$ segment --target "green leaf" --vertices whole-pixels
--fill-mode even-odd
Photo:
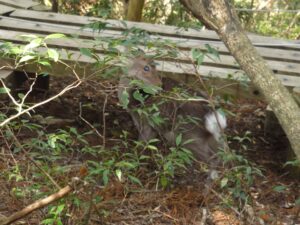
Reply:
[[[296,160],[288,161],[284,164],[284,168],[285,167],[290,165],[291,166],[299,166],[300,164],[300,162],[297,158]]]
[[[107,168],[105,171],[104,169],[102,176],[103,182],[105,186],[107,185],[109,180],[109,176],[108,176],[110,172]]]
[[[160,140],[156,138],[154,138],[150,140],[146,143],[150,144],[160,142]]]
[[[18,97],[21,99],[22,99],[26,96],[22,93],[18,93]]]
[[[297,200],[296,198],[295,204],[298,206],[300,206],[300,196]]]
[[[140,103],[144,103],[145,99],[143,95],[138,91],[140,90],[137,90],[133,92],[133,96],[135,100],[139,101]]]
[[[140,184],[138,185],[143,186],[141,182],[138,178],[134,177],[135,176],[128,175],[129,180],[133,182],[133,183]]]
[[[42,42],[42,38],[38,38],[33,40],[27,45],[25,45],[24,50],[24,52],[27,52],[29,50],[40,46]]]
[[[166,176],[161,176],[160,178],[160,182],[163,188],[167,187],[168,184],[168,180]]]
[[[29,55],[25,55],[27,56],[23,56],[19,61],[19,63],[26,62],[31,60],[35,58],[35,56]]]
[[[129,101],[129,95],[127,91],[125,90],[124,90],[121,95],[121,101],[120,99],[122,107],[125,109],[129,108],[128,107]]]
[[[54,33],[56,34],[51,34],[45,37],[45,41],[46,39],[50,39],[65,38],[66,36],[66,35],[59,33]]]
[[[56,210],[56,213],[59,214],[62,212],[65,206],[66,205],[62,204],[58,206]]]
[[[208,53],[212,54],[216,59],[220,60],[219,52],[214,48],[209,45],[210,44],[205,44],[206,50],[207,48]]]
[[[141,160],[146,160],[152,158],[149,156],[143,155],[138,158]]]
[[[221,186],[220,184],[221,188],[224,188],[228,183],[228,177],[227,179],[226,177],[221,180]]]
[[[280,185],[278,186],[273,187],[273,190],[277,192],[283,192],[288,188],[286,186]]]
[[[103,22],[99,21],[94,21],[96,22],[93,22],[84,26],[84,28],[90,28],[94,30],[92,31],[97,31],[99,32],[104,29],[105,29],[108,24],[108,23]]]
[[[12,91],[8,88],[1,87],[0,90],[0,94],[4,94],[9,92]]]
[[[153,145],[147,145],[147,149],[157,151],[159,149],[155,146]]]
[[[171,161],[167,161],[163,166],[164,171],[169,172],[167,173],[173,177],[174,173],[174,166]]]
[[[193,60],[194,60],[196,61],[198,66],[202,64],[204,60],[204,56],[205,56],[203,52],[201,50],[197,49],[192,49],[191,51]]]
[[[176,146],[179,146],[181,144],[182,140],[182,134],[180,133],[176,138]]]
[[[56,139],[52,138],[50,139],[48,139],[48,143],[51,148],[55,148],[56,144]]]
[[[160,87],[153,85],[146,85],[142,87],[143,91],[148,94],[154,95],[157,94],[161,89],[162,91],[161,87]]]
[[[193,48],[192,50],[191,48],[192,57],[194,60],[198,60],[196,59],[200,56],[198,55],[204,54],[198,49]]]
[[[249,166],[247,166],[246,169],[246,173],[247,175],[251,175],[252,172],[252,168]]]
[[[204,59],[204,54],[201,54],[197,59],[197,65],[199,66],[203,63]]]
[[[160,125],[164,122],[164,119],[160,116],[159,112],[157,113],[155,113],[155,114],[151,116],[151,120],[157,125],[159,126]]]
[[[115,173],[116,175],[120,182],[122,179],[122,171],[120,169],[116,169]]]
[[[81,54],[89,57],[93,57],[92,51],[90,49],[84,48],[80,48],[80,50]]]
[[[195,141],[195,139],[189,139],[185,141],[181,144],[184,145],[191,143]]]
[[[195,61],[196,60],[198,56],[200,51],[197,49],[193,49],[191,50],[192,56],[192,57]]]
[[[23,48],[22,47],[14,46],[8,50],[11,52],[9,53],[19,55],[23,53]]]
[[[44,66],[50,67],[52,65],[47,61],[38,61],[38,63]]]
[[[134,164],[126,161],[121,161],[115,164],[117,165],[114,166],[121,168],[130,168],[131,169],[136,167]]]
[[[59,58],[59,54],[56,50],[52,49],[48,49],[47,53],[48,53],[49,58],[53,59],[56,63],[57,62]]]
[[[40,223],[43,224],[54,224],[55,223],[55,219],[51,218],[49,218],[44,220]]]

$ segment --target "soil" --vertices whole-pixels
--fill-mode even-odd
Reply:
[[[240,100],[230,104],[224,104],[224,107],[231,111],[228,127],[226,131],[230,148],[242,155],[252,164],[261,169],[263,176],[255,176],[254,182],[245,189],[248,197],[247,204],[234,201],[233,194],[227,189],[222,189],[219,184],[212,184],[208,192],[205,186],[205,180],[200,172],[198,164],[191,166],[186,173],[179,174],[175,177],[172,185],[165,189],[157,188],[155,175],[145,177],[146,171],[140,170],[143,187],[129,182],[121,182],[114,178],[105,186],[99,184],[102,182],[92,182],[80,187],[66,198],[76,199],[81,207],[77,207],[74,200],[67,201],[66,207],[68,214],[63,217],[63,224],[188,224],[219,224],[300,224],[300,183],[298,178],[291,175],[291,170],[287,170],[283,167],[287,154],[285,145],[286,141],[285,137],[281,137],[275,140],[264,136],[264,124],[266,112],[266,103],[248,100]],[[118,142],[123,129],[129,131],[129,138],[133,139],[138,135],[128,113],[117,104],[116,89],[114,84],[107,82],[91,82],[84,82],[82,85],[49,103],[39,108],[32,113],[32,117],[26,116],[22,118],[42,125],[44,131],[54,132],[58,129],[68,129],[75,126],[78,133],[93,131],[86,137],[90,146],[105,145],[107,149],[111,149]],[[33,172],[34,165],[25,157],[25,153],[21,151],[16,151],[16,144],[8,139],[1,141],[0,180],[0,222],[1,216],[8,216],[20,210],[41,197],[49,195],[57,191],[54,186],[46,182],[40,183],[39,175]],[[90,173],[85,166],[86,159],[100,160],[91,155],[79,152],[67,155],[62,159],[52,161],[43,169],[53,172],[54,167],[68,165],[70,169],[63,172],[52,173],[54,179],[64,187],[74,176],[83,177]],[[63,89],[68,84],[72,82],[71,78],[56,78],[51,81],[49,91],[45,93],[37,93],[31,97],[31,101],[37,101],[52,95]],[[45,209],[39,209],[15,224],[40,224],[47,214]],[[20,143],[31,138],[36,137],[37,133],[21,127],[15,134]],[[19,194],[16,190],[29,188],[36,184],[38,191]],[[15,170],[17,165],[22,169],[21,173],[23,178],[19,180],[14,177],[10,177],[11,174],[19,174]],[[28,149],[27,154],[36,150]],[[241,141],[244,136],[249,137]],[[298,199],[298,205],[294,202]],[[97,136],[95,129],[99,132]],[[36,159],[39,163],[43,162]]]

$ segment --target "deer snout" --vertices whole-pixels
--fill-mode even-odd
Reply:
[[[156,86],[161,87],[162,86],[162,82],[160,78],[160,76],[159,78],[156,74],[155,76],[151,76],[149,81],[151,81],[149,83]]]

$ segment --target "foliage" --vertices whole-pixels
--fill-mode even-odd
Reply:
[[[292,39],[297,39],[300,31],[299,23],[300,17],[298,12],[276,12],[276,9],[285,10],[295,10],[299,9],[299,4],[297,0],[289,1],[280,1],[274,2],[261,8],[261,1],[245,0],[237,0],[235,1],[231,1],[235,8],[242,9],[261,9],[265,11],[238,11],[238,15],[244,27],[247,31],[264,35],[282,37]],[[201,29],[202,25],[192,15],[188,14],[178,0],[148,0],[144,6],[143,15],[143,20],[146,22],[170,25],[174,25],[185,29],[188,28]],[[124,2],[116,0],[102,0],[94,2],[93,0],[85,1],[73,0],[63,1],[61,8],[61,12],[72,13],[83,15],[96,16],[106,19],[124,19],[126,5]]]
[[[224,172],[223,176],[220,180],[220,187],[228,191],[230,197],[228,197],[226,204],[232,205],[237,199],[241,208],[246,204],[248,204],[251,199],[249,195],[249,191],[250,187],[254,185],[254,178],[258,176],[264,177],[261,168],[246,159],[243,155],[239,154],[235,150],[231,149],[230,151],[220,151],[219,155],[224,163],[226,165],[230,168]],[[247,147],[246,143],[251,140],[249,137],[249,132],[246,132],[243,137],[236,136],[227,138],[238,141],[240,147],[243,151],[247,151]]]
[[[55,225],[53,224],[59,225],[63,225],[62,219],[61,218],[63,211],[65,207],[65,204],[60,204],[56,206],[53,206],[49,207],[49,217],[40,222],[42,223],[40,224],[51,225]]]
[[[237,205],[234,203],[238,202],[238,207],[242,208],[246,205],[250,203],[252,197],[249,195],[251,187],[255,186],[254,179],[258,177],[264,177],[262,169],[257,165],[253,162],[249,161],[242,153],[248,151],[247,145],[251,142],[251,132],[247,131],[241,136],[236,135],[234,136],[228,136],[226,137],[229,144],[233,142],[237,142],[239,148],[238,150],[232,149],[220,149],[219,156],[224,164],[226,169],[224,170],[222,175],[218,180],[220,187],[226,194],[227,198],[224,198],[223,203],[228,206]]]
[[[20,45],[18,46],[11,43],[5,43],[1,45],[1,55],[4,56],[8,56],[12,55],[17,57],[16,58],[17,62],[16,67],[28,62],[34,63],[38,63],[45,66],[50,66],[49,62],[42,60],[43,59],[49,59],[54,61],[57,62],[59,58],[59,53],[53,49],[48,48],[42,55],[41,52],[37,50],[40,47],[45,47],[47,48],[47,45],[46,40],[53,39],[61,38],[65,38],[65,34],[60,34],[56,33],[58,34],[51,34],[44,37],[43,38],[32,34],[26,35],[21,35],[21,36],[24,40],[30,42],[26,45]]]
[[[99,1],[91,0],[67,0],[65,1],[61,1],[60,4],[59,11],[65,13],[69,13],[82,15],[95,16],[100,17],[105,19],[112,18],[117,18],[117,17],[121,18],[124,14],[123,4],[122,1],[116,0],[103,0]]]
[[[127,180],[138,185],[142,186],[142,182],[139,177],[135,176],[142,170],[149,169],[148,174],[144,174],[144,176],[156,176],[162,187],[166,187],[171,184],[171,181],[177,172],[181,173],[186,170],[186,164],[191,164],[193,158],[190,151],[184,148],[182,143],[178,143],[176,147],[170,148],[171,152],[166,154],[162,150],[164,149],[158,144],[160,140],[156,139],[151,140],[145,143],[140,141],[133,141],[128,139],[128,132],[124,131],[122,137],[123,139],[120,146],[114,146],[112,151],[108,154],[108,151],[102,150],[99,154],[107,160],[100,162],[89,161],[88,164],[90,165],[89,169],[90,173],[89,179],[96,180],[95,177],[100,176],[103,184],[107,185],[110,179],[113,177],[117,178],[119,181],[124,182]]]
[[[192,154],[185,146],[193,140],[182,140],[182,134],[176,135],[174,146],[168,146],[160,139],[153,139],[145,143],[131,138],[130,130],[121,130],[121,137],[112,137],[118,140],[111,145],[104,145],[105,133],[98,135],[98,139],[102,139],[102,143],[98,140],[97,145],[88,139],[97,131],[105,128],[103,124],[88,124],[89,129],[74,126],[52,129],[44,128],[41,123],[32,121],[33,110],[24,111],[35,105],[27,100],[29,95],[20,93],[18,100],[11,96],[13,110],[1,109],[0,122],[6,121],[16,111],[22,114],[7,122],[0,130],[3,138],[0,142],[15,155],[24,155],[27,159],[18,161],[5,172],[1,176],[11,182],[17,182],[27,181],[27,186],[16,185],[12,192],[18,198],[39,198],[49,194],[57,184],[49,177],[53,178],[63,185],[69,182],[71,177],[77,176],[91,187],[107,187],[116,180],[125,186],[131,186],[144,187],[149,178],[155,182],[150,183],[158,189],[164,189],[170,187],[179,175],[185,174],[193,163],[194,159]],[[94,47],[100,49],[108,45],[108,54],[103,58],[98,57],[94,49],[81,48],[80,53],[95,60],[95,67],[104,72],[97,74],[103,78],[115,77],[120,71],[111,66],[111,60],[118,60],[123,66],[127,59],[140,53],[139,45],[145,45],[144,49],[154,58],[167,57],[176,57],[178,53],[175,44],[167,40],[152,40],[147,32],[136,27],[123,32],[121,37],[107,38],[99,38],[94,41]],[[16,66],[26,65],[36,63],[47,68],[51,67],[53,62],[62,63],[60,51],[48,48],[46,40],[56,38],[67,38],[62,34],[53,34],[45,37],[40,37],[32,35],[23,37],[29,42],[25,45],[14,45],[8,42],[1,46],[1,55],[8,57],[16,57]],[[225,164],[235,164],[221,179],[221,188],[225,189],[236,198],[244,202],[248,200],[246,193],[247,188],[252,184],[254,175],[260,174],[260,170],[253,166],[242,156],[233,152],[220,152],[220,154]],[[147,119],[150,125],[155,126],[163,125],[168,119],[161,115],[158,109],[159,102],[150,106],[145,103],[147,94],[161,94],[163,101],[173,98],[185,101],[191,99],[195,100],[195,96],[189,94],[185,89],[175,88],[169,93],[160,92],[159,88],[147,85],[137,80],[132,80],[132,85],[138,86],[146,95],[140,94],[137,90],[133,96],[141,105],[135,110]],[[87,201],[72,196],[68,199],[64,199],[55,205],[49,206],[42,224],[63,224],[63,220],[68,216],[69,206],[85,207]],[[219,60],[218,52],[207,44],[205,52],[193,48],[191,55],[196,67],[202,65],[205,56],[215,60]],[[242,148],[246,149],[247,145],[243,143],[250,139],[248,132],[242,137],[233,138],[241,143]],[[100,23],[94,23],[88,26],[96,32],[105,28],[106,24]],[[182,123],[198,123],[197,119],[189,117],[181,119]],[[126,109],[128,101],[128,95],[124,95],[123,105]],[[23,131],[30,133],[29,137],[22,138]],[[33,161],[35,165],[25,164],[25,160]],[[10,90],[4,87],[3,94],[9,94]],[[124,54],[121,50],[123,46],[129,50]],[[121,72],[126,72],[126,67],[122,67]],[[102,117],[107,116],[104,110]],[[87,75],[86,79],[93,79]],[[45,51],[39,51],[42,47]],[[48,191],[42,191],[44,187]],[[80,81],[82,79],[75,76]]]
[[[300,30],[299,24],[300,20],[299,11],[299,2],[294,0],[295,1],[281,1],[271,2],[265,5],[259,1],[242,0],[234,1],[234,7],[241,9],[253,9],[254,11],[238,11],[238,15],[245,29],[249,31],[269,36],[274,36],[292,39],[300,38],[298,37]],[[258,9],[262,11],[255,11],[255,9]],[[283,10],[277,12],[276,9]]]
[[[188,13],[186,11],[182,5],[178,0],[170,0],[166,1],[154,0],[148,0],[145,5],[144,10],[143,17],[144,21],[152,23],[160,24],[173,25],[186,29],[188,28],[201,29],[202,25],[198,20],[194,18]]]

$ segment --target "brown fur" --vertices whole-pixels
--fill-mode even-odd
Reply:
[[[206,101],[179,101],[173,100],[165,102],[159,106],[160,113],[163,118],[167,118],[167,121],[161,126],[152,127],[146,118],[140,115],[134,110],[137,105],[129,104],[128,110],[133,120],[135,125],[139,132],[139,140],[147,141],[158,136],[163,137],[170,145],[174,145],[177,135],[182,134],[182,140],[185,141],[191,139],[194,141],[184,146],[184,147],[192,151],[197,159],[210,164],[210,166],[215,167],[219,164],[219,162],[216,157],[216,153],[220,145],[217,139],[215,140],[214,136],[205,129],[204,123],[205,115],[211,111]],[[130,90],[134,87],[129,87],[130,78],[142,80],[146,84],[161,86],[162,84],[161,80],[151,60],[139,57],[134,59],[131,65],[129,66],[128,75],[124,75],[120,78],[118,95],[120,99],[122,92],[126,89],[130,94]],[[182,123],[180,118],[186,118],[188,117],[197,118],[198,122],[197,124],[190,122]],[[147,73],[144,69],[147,65],[150,69]],[[175,85],[175,83],[170,82],[169,84]]]

